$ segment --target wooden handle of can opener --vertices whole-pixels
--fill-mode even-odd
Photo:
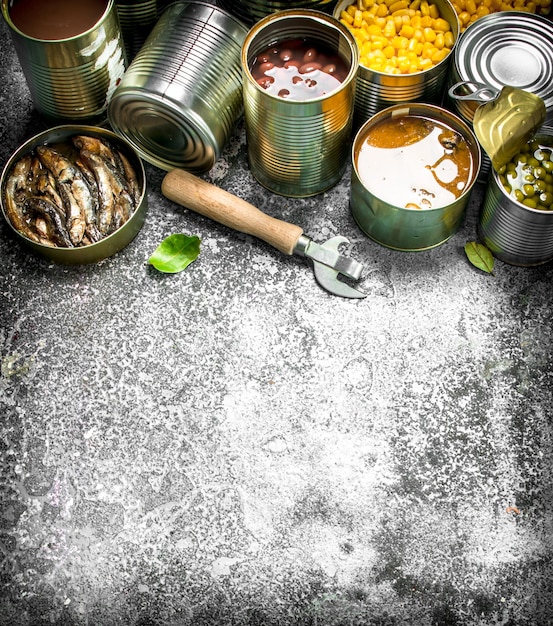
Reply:
[[[163,179],[161,188],[163,195],[170,200],[233,229],[259,238],[285,254],[291,255],[298,240],[303,232],[302,228],[267,215],[251,204],[228,192],[213,185],[182,169],[174,169],[167,173]]]

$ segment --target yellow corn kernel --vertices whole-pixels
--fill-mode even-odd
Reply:
[[[421,19],[421,27],[423,28],[432,27],[433,19],[429,16],[423,16]]]
[[[460,11],[462,12],[458,14],[458,18],[460,23],[462,27],[467,25],[470,21],[471,16],[469,12],[465,11]]]
[[[466,0],[465,9],[468,13],[472,15],[472,14],[476,13],[476,4],[475,0]]]
[[[446,19],[442,18],[437,18],[433,20],[432,27],[435,31],[446,32],[451,30],[451,27],[449,23]]]
[[[455,42],[455,38],[453,32],[451,31],[447,31],[449,32],[444,33],[444,46],[450,49],[453,48]]]
[[[415,33],[415,29],[410,25],[408,24],[404,24],[399,32],[400,35],[405,37],[408,39],[412,39]]]
[[[383,30],[383,35],[389,39],[395,36],[396,36],[397,32],[395,22],[392,20],[388,20]]]
[[[387,59],[391,59],[395,54],[395,50],[393,46],[391,45],[387,45],[383,50],[383,52],[385,56]]]
[[[380,4],[377,9],[376,14],[379,17],[385,17],[388,13],[388,7],[384,4]]]
[[[390,5],[389,6],[389,13],[393,14],[394,12],[402,9],[406,9],[409,5],[407,0],[396,0]]]
[[[362,16],[362,11],[358,10],[355,13],[353,23],[353,27],[356,28],[361,28],[363,23]]]
[[[447,56],[449,54],[449,50],[445,49],[438,50],[437,49],[431,57],[431,60],[433,64],[437,64],[444,60]]]
[[[434,42],[434,46],[439,50],[443,49],[445,46],[445,41],[444,34],[441,32],[437,32],[436,35]]]
[[[437,19],[440,15],[439,10],[436,4],[430,4],[429,7],[429,14],[433,19]]]
[[[436,32],[431,28],[425,28],[423,31],[425,41],[433,43],[435,41],[436,37]]]

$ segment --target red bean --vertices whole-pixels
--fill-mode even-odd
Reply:
[[[321,64],[316,62],[310,62],[304,64],[299,68],[299,72],[303,74],[317,70],[321,70],[322,68]]]
[[[280,52],[279,57],[282,61],[286,62],[291,60],[293,57],[292,51],[289,49],[285,49]]]
[[[265,76],[258,78],[256,82],[262,87],[262,88],[267,89],[274,83],[274,78],[269,76]]]
[[[273,68],[274,68],[274,64],[270,62],[263,62],[259,67],[259,71],[263,74],[264,74],[269,70]]]
[[[290,94],[289,90],[285,89],[281,89],[278,93],[278,96],[284,98],[288,97]]]
[[[284,68],[288,69],[292,67],[300,68],[301,64],[299,61],[295,60],[290,60],[292,61],[288,61],[284,64]]]
[[[314,61],[317,59],[318,53],[316,49],[314,48],[309,48],[305,53],[303,58],[303,62],[306,63]]]

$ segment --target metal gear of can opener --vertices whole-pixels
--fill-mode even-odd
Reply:
[[[363,298],[367,295],[338,278],[343,277],[356,281],[360,278],[363,268],[360,263],[339,253],[339,246],[349,241],[343,236],[335,236],[321,245],[304,235],[301,227],[272,217],[262,212],[258,208],[236,196],[184,170],[176,168],[165,174],[161,188],[163,195],[170,200],[233,229],[259,238],[285,254],[310,258],[313,262],[315,278],[322,287],[332,294],[347,298]]]
[[[498,89],[489,85],[467,81],[462,81],[449,88],[449,96],[453,99],[475,101],[481,103],[474,113],[473,130],[484,150],[490,158],[493,168],[497,171],[504,165],[509,162],[534,135],[546,119],[546,106],[542,98],[528,91],[509,86]]]

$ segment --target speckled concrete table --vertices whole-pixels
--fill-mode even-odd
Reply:
[[[553,623],[553,517],[552,266],[524,269],[498,263],[493,277],[468,264],[462,246],[474,238],[481,189],[475,190],[464,227],[446,245],[425,253],[397,253],[371,242],[358,230],[348,210],[349,171],[332,191],[308,200],[284,199],[262,190],[248,172],[241,126],[207,179],[246,199],[268,213],[298,224],[318,242],[338,233],[351,239],[351,254],[366,265],[362,285],[369,297],[353,301],[330,296],[317,285],[308,264],[174,205],[159,193],[164,172],[147,165],[150,210],[142,232],[123,252],[94,266],[59,267],[30,253],[0,224],[1,377],[0,382],[0,556],[1,626],[224,625],[397,626],[546,626]],[[2,121],[0,148],[2,164],[25,139],[42,129],[5,27],[1,24],[0,70]],[[167,277],[145,263],[162,238],[177,231],[202,237],[202,254],[185,272]]]

